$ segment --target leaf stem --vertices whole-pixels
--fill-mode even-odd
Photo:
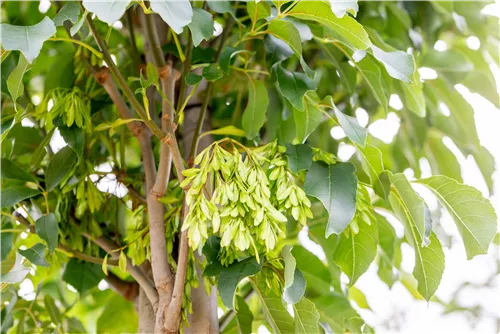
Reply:
[[[86,43],[76,39],[61,37],[52,37],[47,40],[52,41],[60,41],[72,43],[77,44],[87,49],[100,59],[103,59],[103,54],[91,46]]]

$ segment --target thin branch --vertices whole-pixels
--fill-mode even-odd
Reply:
[[[130,43],[131,47],[131,52],[137,71],[140,63],[141,63],[138,49],[137,48],[133,23],[132,14],[134,7],[132,7],[127,10],[127,17],[126,15],[127,21],[127,25],[129,36]]]
[[[150,279],[141,271],[139,267],[134,266],[129,258],[127,256],[127,264],[126,269],[129,273],[137,282],[140,286],[145,292],[152,305],[155,310],[158,308],[158,304],[159,300],[158,293]],[[90,235],[84,232],[83,235],[97,245],[110,254],[112,258],[119,258],[119,252],[112,252],[120,247],[112,241],[104,237],[94,238]]]
[[[92,19],[90,15],[86,16],[86,20],[95,40],[101,51],[104,59],[111,72],[116,79],[119,85],[123,91],[127,99],[139,115],[144,122],[150,129],[154,135],[161,139],[165,136],[163,132],[154,121],[151,120],[141,104],[137,99],[132,91],[128,85],[126,80],[123,76],[114,62],[107,48],[106,42],[102,38],[93,23]]]
[[[134,282],[128,282],[121,279],[112,273],[110,272],[105,278],[106,282],[111,286],[111,288],[117,292],[127,300],[131,301],[135,301],[139,293],[139,285]]]
[[[189,31],[188,38],[188,42],[186,48],[186,59],[183,63],[183,68],[180,85],[177,107],[177,114],[179,115],[183,107],[183,101],[185,97],[187,85],[185,81],[186,76],[191,71],[192,55],[193,43],[190,29]]]

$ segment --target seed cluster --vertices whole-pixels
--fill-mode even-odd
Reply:
[[[191,247],[196,249],[203,245],[209,234],[220,235],[223,252],[228,255],[222,262],[231,263],[234,259],[234,251],[249,251],[256,256],[260,253],[273,251],[279,239],[285,236],[284,229],[287,219],[286,215],[290,215],[303,224],[311,217],[310,202],[302,189],[295,184],[284,155],[285,149],[274,142],[254,149],[249,149],[230,139],[226,139],[213,144],[198,155],[194,163],[200,166],[183,171],[186,178],[180,186],[185,187],[190,186],[186,199],[189,208],[182,229],[187,230]],[[231,144],[229,149],[222,148],[224,144]],[[242,150],[243,154],[238,149]]]

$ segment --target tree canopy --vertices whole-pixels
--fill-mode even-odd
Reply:
[[[272,333],[373,332],[358,310],[369,307],[356,282],[374,264],[381,280],[390,287],[400,281],[415,298],[442,304],[451,312],[462,308],[435,297],[446,265],[444,249],[448,237],[440,226],[441,208],[449,213],[463,242],[467,260],[486,253],[493,242],[498,243],[498,219],[491,202],[472,186],[463,184],[461,165],[445,141],[451,141],[464,155],[473,157],[491,193],[496,161],[479,140],[472,106],[456,88],[464,87],[500,107],[500,102],[491,66],[500,66],[498,17],[484,14],[488,2],[393,1],[371,2],[343,1],[86,1],[1,2],[1,243],[2,333],[27,332],[200,332],[251,333],[263,325]],[[383,141],[369,133],[371,123],[391,118],[400,123],[394,135]],[[401,267],[403,244],[412,247],[415,265],[411,274]],[[439,207],[431,211],[419,189],[425,189],[437,199]],[[18,290],[29,280],[35,288],[31,296],[18,296]],[[317,243],[325,260],[306,246],[302,237]],[[422,177],[422,163],[428,163],[432,176]],[[404,235],[397,235],[394,223],[404,228]]]

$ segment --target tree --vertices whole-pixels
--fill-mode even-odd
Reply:
[[[248,2],[130,1],[52,3],[45,14],[39,11],[39,2],[2,2],[2,191],[1,275],[2,289],[2,331],[115,332],[249,332],[263,324],[272,332],[371,332],[351,302],[362,308],[363,294],[354,284],[374,261],[381,280],[390,286],[400,280],[417,298],[444,303],[435,297],[445,266],[439,219],[414,188],[417,184],[430,190],[455,221],[468,259],[486,253],[497,232],[497,217],[491,204],[477,189],[462,184],[460,165],[442,140],[447,136],[464,154],[473,156],[491,190],[494,159],[479,143],[472,108],[453,85],[460,84],[500,105],[489,63],[498,58],[498,18],[482,14],[485,2],[380,2],[272,1]],[[359,119],[365,114],[371,123],[390,114],[396,114],[402,124],[390,144],[371,136]],[[414,273],[404,272],[400,266],[402,242],[411,245],[415,254]],[[298,234],[302,230],[321,247],[327,258],[324,262],[299,243]],[[17,288],[26,277],[37,287],[32,301],[17,297]],[[352,145],[357,153],[345,161],[337,156],[341,145]],[[405,236],[400,239],[388,219],[392,215],[404,226]],[[421,179],[420,159],[428,160],[433,176]],[[418,68],[434,69],[435,79],[420,79]],[[329,135],[334,126],[346,135],[336,140]],[[444,52],[432,48],[439,39],[448,45]],[[96,288],[103,279],[116,293]],[[481,44],[473,49],[466,44],[471,35]],[[402,107],[395,110],[389,100],[399,97]],[[410,180],[403,171],[411,168],[416,178]],[[218,320],[217,307],[226,313]]]

